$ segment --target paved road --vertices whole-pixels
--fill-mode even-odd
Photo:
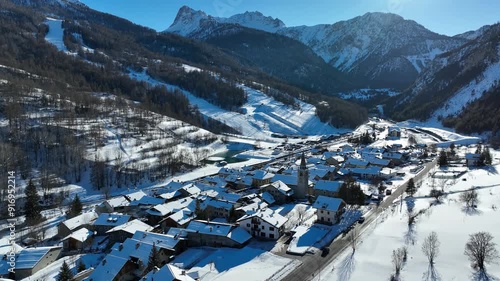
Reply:
[[[284,278],[281,280],[292,281],[302,281],[311,280],[319,274],[323,277],[330,274],[338,274],[335,272],[323,272],[324,268],[340,255],[346,248],[350,246],[348,239],[349,235],[344,237],[340,236],[329,245],[330,253],[327,257],[321,257],[321,250],[314,254],[310,254],[299,258],[302,262],[302,265],[298,267],[291,272]],[[389,196],[382,202],[378,208],[366,216],[365,222],[356,226],[356,232],[359,236],[364,231],[365,231],[370,224],[377,219],[378,215],[384,210],[392,205],[396,199],[400,197],[405,191],[407,186],[407,182],[404,182]],[[415,183],[416,183],[423,179],[428,173],[437,164],[437,159],[434,159],[432,162],[426,163],[424,169],[419,172],[414,178]]]

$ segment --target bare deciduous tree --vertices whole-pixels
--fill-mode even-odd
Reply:
[[[401,270],[403,266],[407,256],[407,251],[405,247],[404,247],[393,250],[392,257],[392,261],[394,268],[396,277],[399,276]]]
[[[490,233],[486,232],[479,232],[470,235],[469,240],[466,244],[464,253],[469,259],[472,263],[472,267],[484,272],[485,270],[485,263],[495,263],[500,257],[500,256],[496,248],[496,243],[493,242],[493,237]]]
[[[295,208],[298,224],[300,225],[304,223],[306,219],[307,207],[303,205],[300,205]]]
[[[465,203],[466,207],[469,208],[470,208],[477,205],[479,201],[478,198],[478,193],[472,188],[462,193],[459,198],[461,202]]]
[[[423,244],[422,245],[422,251],[424,254],[428,259],[430,265],[432,266],[434,263],[435,259],[438,255],[439,254],[439,250],[440,242],[438,238],[437,233],[433,231],[425,239]]]

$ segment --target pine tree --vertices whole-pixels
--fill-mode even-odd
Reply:
[[[147,268],[147,272],[151,271],[152,270],[156,267],[160,267],[161,265],[160,263],[158,250],[154,243],[149,256]]]
[[[438,161],[439,166],[444,166],[448,165],[448,160],[446,152],[443,150],[441,150]]]
[[[25,211],[26,221],[28,225],[33,225],[41,221],[42,218],[41,213],[41,208],[39,204],[40,199],[36,187],[31,180],[30,180],[25,190],[25,194],[26,196],[24,208]]]
[[[57,281],[72,281],[74,276],[73,273],[66,262],[67,261],[64,261],[60,269],[59,276],[58,274]]]
[[[68,217],[74,217],[80,214],[81,214],[82,210],[83,207],[78,195],[79,194],[76,194],[74,199],[71,204],[70,211],[69,209]]]
[[[207,218],[207,215],[205,211],[201,208],[201,204],[199,200],[196,200],[195,210],[195,214],[197,218],[197,219],[204,220]]]
[[[80,259],[78,264],[77,267],[77,272],[81,272],[85,270],[86,270],[86,266],[82,259]]]
[[[229,214],[228,221],[230,222],[234,222],[238,219],[237,216],[236,211],[234,207],[235,206],[231,206],[231,208],[229,212]]]
[[[355,180],[349,179],[347,181],[343,183],[339,190],[339,198],[343,199],[347,204],[359,205],[363,205],[364,204],[366,199],[364,193],[361,188],[359,184],[356,184]]]
[[[490,152],[489,147],[486,146],[483,150],[481,154],[484,158],[484,164],[487,165],[491,165],[492,163],[492,157]]]
[[[406,192],[407,192],[409,196],[414,197],[412,196],[416,193],[417,189],[413,178],[410,178],[407,184]]]

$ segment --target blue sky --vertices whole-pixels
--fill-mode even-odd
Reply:
[[[495,0],[79,0],[92,8],[126,18],[138,24],[150,27],[160,31],[166,29],[172,23],[179,8],[185,4],[197,10],[202,10],[210,15],[226,17],[247,11],[260,11],[265,15],[280,18],[287,26],[312,25],[323,23],[331,23],[352,18],[368,12],[389,12],[399,14],[405,18],[414,20],[429,29],[440,34],[453,35],[478,28],[487,24],[492,24],[500,21],[500,0]]]

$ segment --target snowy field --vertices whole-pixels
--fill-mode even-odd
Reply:
[[[188,275],[198,277],[204,281],[230,281],[234,280],[245,281],[260,281],[274,278],[285,274],[300,264],[299,261],[277,256],[265,250],[247,246],[241,249],[225,248],[195,248],[189,249],[175,258],[173,264],[182,268],[192,268],[188,271]]]
[[[270,139],[270,133],[278,133],[290,135],[316,135],[333,134],[346,131],[337,129],[329,125],[320,121],[316,114],[316,108],[312,105],[298,101],[300,105],[300,109],[294,109],[277,101],[261,92],[240,84],[240,87],[244,90],[248,97],[248,102],[241,107],[246,114],[225,110],[173,85],[163,83],[150,77],[145,71],[141,72],[130,71],[129,77],[155,85],[164,85],[170,90],[180,89],[188,99],[190,103],[197,106],[202,114],[222,122],[240,131],[245,136],[263,140]],[[193,71],[193,69],[185,65],[186,71]]]
[[[423,181],[414,199],[414,213],[422,210],[426,210],[423,214],[419,215],[413,227],[409,228],[407,211],[410,200],[406,199],[403,204],[397,203],[380,215],[367,232],[363,235],[354,255],[349,248],[337,259],[320,273],[320,280],[337,280],[341,281],[354,280],[366,280],[367,276],[377,276],[377,280],[389,280],[390,275],[394,273],[391,261],[392,251],[403,246],[408,246],[408,259],[401,273],[402,280],[439,280],[476,281],[480,280],[471,268],[469,260],[464,254],[464,248],[470,234],[482,231],[490,232],[493,237],[499,251],[500,239],[500,216],[496,207],[500,202],[500,166],[498,163],[489,169],[476,169],[472,170],[456,180],[448,180],[441,183],[437,183],[429,178]],[[441,244],[439,257],[437,257],[434,271],[430,271],[427,260],[421,250],[422,241],[433,231],[437,232]],[[458,201],[461,192],[473,186],[477,187],[480,202],[475,210],[464,209],[464,204]],[[441,199],[442,203],[430,206],[436,199],[427,197],[431,189],[432,184],[443,185],[446,195]],[[488,264],[486,268],[491,280],[498,280],[500,276],[500,264]]]

